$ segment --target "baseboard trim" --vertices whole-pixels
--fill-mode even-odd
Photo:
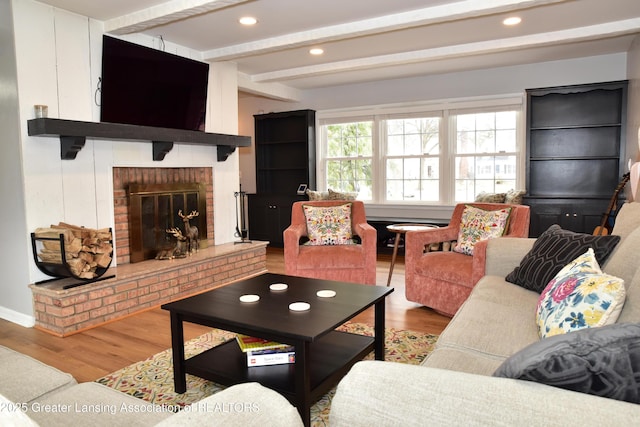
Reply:
[[[0,306],[0,318],[20,325],[24,327],[30,328],[35,326],[35,317],[27,315],[5,307]]]

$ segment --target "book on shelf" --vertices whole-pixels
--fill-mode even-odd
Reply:
[[[240,348],[243,352],[263,350],[274,349],[281,349],[285,348],[290,347],[289,345],[276,342],[260,338],[253,337],[241,334],[237,334],[236,339]]]
[[[261,350],[251,350],[246,352],[247,358],[247,367],[258,366],[263,366],[283,364],[290,364],[295,363],[295,348],[292,346],[287,346],[282,348],[276,348]]]

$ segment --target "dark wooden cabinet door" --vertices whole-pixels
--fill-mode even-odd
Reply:
[[[248,196],[249,218],[249,237],[253,240],[269,241],[271,246],[283,247],[284,243],[283,236],[283,232],[291,224],[291,214],[292,204],[297,201],[306,200],[306,196],[285,196],[250,194]]]

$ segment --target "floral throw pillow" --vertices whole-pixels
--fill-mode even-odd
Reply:
[[[497,210],[489,211],[469,205],[466,205],[462,215],[460,227],[457,242],[453,249],[454,251],[468,255],[473,255],[474,248],[477,242],[495,237],[499,237],[503,235],[507,227],[511,211],[511,207],[504,208]]]
[[[543,338],[582,329],[607,325],[615,323],[619,316],[625,301],[626,294],[624,284],[624,280],[602,272],[595,257],[593,249],[589,248],[586,253],[578,257],[567,265],[553,278],[542,292],[538,301],[536,316],[539,336]]]
[[[309,240],[308,245],[339,245],[352,244],[351,209],[351,203],[347,203],[342,205],[321,207],[317,206],[303,205],[303,209],[307,226],[307,233]]]

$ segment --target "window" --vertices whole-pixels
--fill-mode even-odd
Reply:
[[[327,187],[347,192],[357,192],[361,200],[372,200],[372,157],[373,151],[372,122],[358,122],[330,125],[326,127],[326,142],[327,148],[326,165]]]
[[[454,116],[456,127],[455,162],[455,201],[465,201],[474,200],[476,195],[481,192],[496,193],[506,192],[516,187],[517,117],[517,111],[501,111],[464,114]]]
[[[523,181],[523,166],[524,162],[521,114],[522,96],[499,99],[450,102],[412,107],[392,106],[371,108],[371,114],[365,109],[352,112],[318,112],[320,131],[318,161],[318,182],[322,189],[357,192],[360,200],[383,204],[451,204],[473,200],[481,192],[503,192],[518,188],[518,183]]]
[[[386,172],[386,201],[439,201],[439,160],[440,146],[439,137],[440,117],[430,118],[391,119],[383,121],[386,138],[386,154],[385,158]]]

